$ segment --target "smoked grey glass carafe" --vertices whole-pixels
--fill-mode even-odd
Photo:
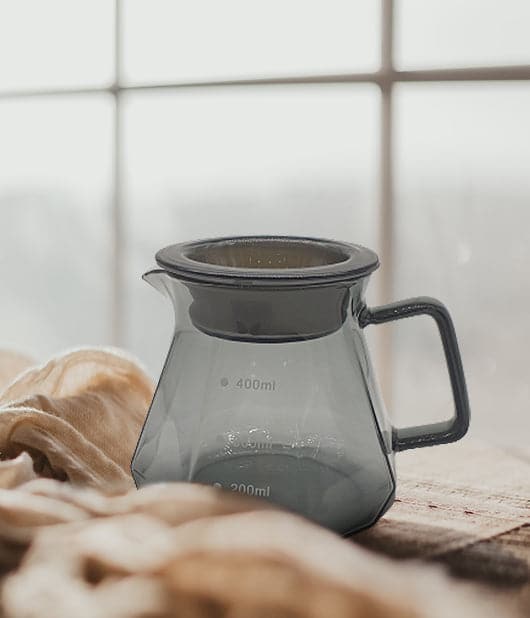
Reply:
[[[207,484],[269,500],[345,535],[374,523],[392,503],[395,491],[394,451],[455,441],[467,432],[469,412],[464,376],[452,321],[445,307],[437,300],[421,297],[373,309],[367,308],[363,297],[369,276],[379,265],[376,254],[362,246],[316,238],[255,236],[211,239],[172,245],[156,253],[159,269],[146,273],[143,278],[172,301],[175,311],[175,334],[130,467],[137,485],[165,481],[187,481]],[[367,326],[420,314],[433,316],[442,338],[456,409],[451,420],[403,429],[393,429],[387,417],[369,357],[363,329]]]

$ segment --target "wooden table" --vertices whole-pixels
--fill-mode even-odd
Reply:
[[[401,453],[396,456],[398,473],[398,486],[396,503],[375,527],[351,537],[353,541],[383,554],[397,558],[416,558],[441,563],[459,577],[484,583],[511,596],[525,597],[530,605],[530,451],[516,450],[510,451],[467,439],[456,444]]]

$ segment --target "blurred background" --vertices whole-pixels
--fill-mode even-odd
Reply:
[[[154,378],[160,372],[173,328],[170,304],[142,281],[139,276],[154,265],[154,251],[172,242],[215,235],[276,233],[326,236],[367,245],[378,252],[384,265],[372,278],[367,301],[373,305],[415,295],[434,295],[445,302],[453,314],[461,346],[473,413],[471,434],[509,447],[527,444],[530,431],[530,36],[530,3],[526,0],[267,0],[0,0],[0,345],[24,351],[41,360],[65,348],[84,344],[124,346],[140,358]],[[452,400],[441,348],[434,325],[426,319],[416,319],[369,332],[387,405],[397,425],[448,417],[452,411]]]

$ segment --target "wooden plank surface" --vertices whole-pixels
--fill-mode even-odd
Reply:
[[[396,503],[377,525],[353,537],[355,542],[381,553],[398,558],[416,558],[439,562],[448,566],[453,573],[465,578],[482,580],[497,586],[526,587],[530,580],[530,466],[525,452],[509,453],[502,449],[471,440],[465,440],[456,444],[407,452],[397,455],[398,485]]]

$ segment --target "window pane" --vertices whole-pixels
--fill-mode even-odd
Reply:
[[[301,234],[333,237],[374,246],[376,234],[376,163],[378,90],[373,86],[330,86],[217,88],[181,91],[174,94],[130,94],[126,100],[126,169],[129,247],[128,328],[129,344],[155,371],[159,369],[168,345],[172,319],[166,301],[140,280],[140,274],[154,265],[154,251],[168,244],[201,237],[238,234]]]
[[[98,85],[111,82],[113,73],[113,55],[114,3],[106,0],[0,0],[0,90],[6,90],[43,87],[60,87]]]
[[[397,90],[397,216],[396,296],[401,297],[423,294],[436,296],[446,302],[454,317],[461,345],[473,412],[472,433],[497,442],[526,444],[530,426],[528,412],[530,397],[528,374],[530,279],[530,84],[484,84],[471,85],[402,85]],[[410,320],[396,327],[397,356],[395,366],[396,410],[402,423],[411,420],[422,422],[449,415],[453,407],[439,343],[432,324]]]
[[[465,0],[399,0],[396,5],[396,66],[401,69],[487,65],[530,63],[530,39],[528,32],[530,21],[530,2],[526,0]]]
[[[379,2],[364,2],[360,0],[271,0],[264,2],[248,0],[130,0],[124,4],[125,31],[124,52],[126,78],[134,82],[143,81],[150,82],[180,80],[197,80],[298,73],[319,73],[375,69],[379,61]]]
[[[69,97],[53,100],[35,99],[0,104],[0,242],[0,279],[2,283],[2,302],[0,308],[0,338],[2,345],[24,350],[42,358],[67,346],[108,342],[109,282],[109,231],[107,226],[112,145],[112,102],[105,97],[94,96],[84,99]]]

